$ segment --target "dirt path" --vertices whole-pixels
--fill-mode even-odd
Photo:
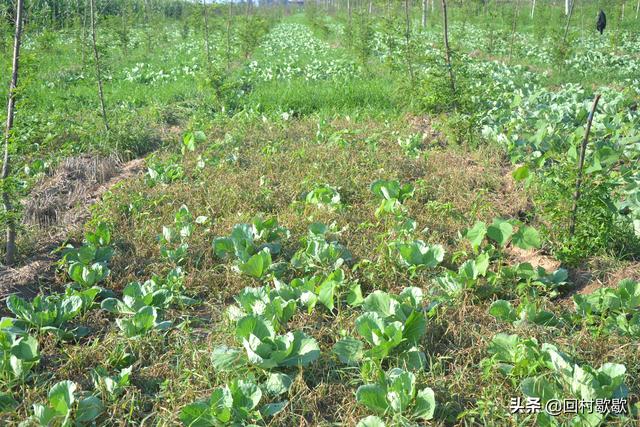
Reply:
[[[35,296],[41,287],[49,287],[54,277],[58,255],[50,253],[58,248],[71,236],[78,233],[90,216],[90,207],[101,199],[103,194],[119,182],[134,177],[144,169],[144,159],[135,159],[123,164],[112,158],[99,158],[86,155],[67,159],[60,164],[53,172],[41,180],[25,203],[25,226],[38,227],[38,233],[42,236],[36,243],[28,258],[23,260],[16,268],[0,267],[0,299],[4,300],[8,295],[15,293],[29,297]]]

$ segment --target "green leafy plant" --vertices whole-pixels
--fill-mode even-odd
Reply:
[[[207,217],[201,216],[194,219],[187,206],[183,204],[176,213],[174,217],[174,226],[163,226],[162,234],[157,237],[160,244],[160,249],[161,255],[169,260],[174,264],[180,264],[186,262],[188,247],[188,240],[192,234],[195,228],[195,224],[201,224],[207,221]]]
[[[578,320],[583,320],[595,330],[602,330],[608,332],[616,332],[620,334],[635,337],[640,337],[640,283],[632,280],[628,279],[620,282],[616,288],[600,288],[592,293],[585,295],[575,294],[574,303]]]
[[[56,384],[48,391],[48,405],[36,404],[32,405],[34,414],[29,420],[40,426],[49,426],[53,425],[70,426],[74,425],[90,424],[96,420],[104,411],[104,407],[100,399],[91,395],[87,397],[79,399],[76,397],[75,392],[77,387],[75,383],[67,380]]]
[[[352,261],[352,255],[347,249],[337,241],[332,239],[330,235],[329,227],[318,223],[310,225],[307,235],[302,240],[303,248],[298,251],[291,260],[292,267],[303,269],[306,272],[319,270],[330,271],[340,267],[345,262]]]
[[[169,159],[165,161],[161,161],[152,157],[147,160],[147,173],[145,177],[146,182],[149,187],[153,187],[159,184],[169,184],[183,179],[185,175],[183,167],[178,163],[176,159]]]
[[[236,324],[236,337],[242,344],[245,349],[247,358],[250,364],[266,369],[270,369],[278,367],[306,366],[315,361],[320,355],[320,348],[314,339],[299,331],[289,332],[283,335],[277,335],[271,322],[258,316],[249,315],[240,319]]]
[[[162,331],[168,329],[172,323],[171,321],[160,321],[156,308],[149,306],[142,306],[131,318],[124,318],[116,319],[116,324],[127,338],[132,338],[137,339],[153,330],[157,330]]]
[[[356,393],[357,402],[379,415],[390,417],[395,425],[400,425],[412,420],[429,420],[433,418],[436,405],[434,391],[429,387],[418,390],[416,386],[416,378],[414,374],[398,368],[392,368],[381,376],[377,383],[363,385],[359,387]],[[366,425],[372,426],[380,425],[381,420],[374,418],[369,418]]]
[[[510,242],[515,246],[521,249],[526,250],[534,248],[539,248],[541,245],[541,240],[538,231],[531,227],[514,220],[509,221],[502,219],[494,219],[493,223],[487,227],[485,223],[480,221],[476,222],[473,227],[466,231],[465,236],[471,244],[472,247],[476,252],[482,244],[486,237],[500,247],[505,247]],[[519,227],[514,233],[514,226]]]
[[[46,297],[38,295],[30,302],[12,294],[7,301],[7,308],[19,319],[29,326],[46,331],[50,331],[64,338],[72,336],[83,336],[87,331],[83,328],[76,328],[68,332],[66,323],[90,309],[100,289],[96,287],[78,291],[72,290],[63,295],[59,294],[53,294]]]
[[[182,283],[183,272],[179,267],[170,271],[164,280],[157,276],[143,283],[137,282],[129,283],[123,290],[122,300],[114,298],[107,298],[102,301],[101,308],[115,314],[134,314],[140,309],[145,306],[150,306],[160,309],[165,309],[174,304],[183,305],[190,305],[195,303],[195,300],[182,294],[184,287]]]
[[[363,300],[360,285],[356,282],[349,284],[346,282],[343,269],[338,268],[326,276],[322,275],[317,275],[301,278],[297,278],[291,281],[289,288],[292,292],[295,292],[301,305],[306,306],[309,313],[311,313],[319,302],[331,311],[342,301],[341,297],[346,296],[346,301],[349,305],[354,306],[361,304]]]
[[[12,319],[4,318],[0,321],[0,383],[9,390],[14,384],[22,382],[28,378],[31,370],[39,361],[40,356],[38,348],[38,341],[17,327]]]
[[[410,369],[419,369],[425,366],[426,361],[424,353],[417,348],[418,343],[426,331],[426,319],[422,305],[423,294],[419,288],[406,288],[398,295],[393,295],[377,290],[366,297],[362,305],[364,313],[356,319],[356,330],[364,342],[348,337],[337,342],[334,347],[334,352],[342,362],[352,364],[368,359],[379,362],[392,355],[396,356],[400,362]]]
[[[548,358],[547,367],[551,373],[544,373],[534,377],[525,378],[520,384],[520,388],[525,395],[534,398],[539,398],[543,405],[552,398],[560,400],[572,398],[584,401],[594,401],[598,399],[622,399],[628,397],[628,387],[624,384],[626,373],[625,365],[610,363],[603,364],[598,370],[588,365],[580,365],[572,361],[570,357],[551,348],[547,348],[546,354]],[[581,408],[576,416],[570,417],[569,425],[599,425],[607,419],[607,414],[596,411],[589,411]],[[538,422],[544,425],[559,426],[558,417],[543,411],[537,417]]]
[[[91,287],[104,280],[109,274],[108,262],[113,255],[113,249],[110,245],[111,241],[111,233],[106,223],[99,223],[95,231],[86,233],[84,245],[77,248],[69,246],[63,250],[63,255],[60,263],[66,266],[67,272],[70,278],[79,285],[85,287]]]
[[[412,197],[415,189],[411,184],[400,185],[399,181],[377,180],[371,184],[370,189],[374,195],[381,199],[381,203],[376,212],[376,217],[386,213],[396,213],[402,205],[405,200]]]
[[[92,371],[91,375],[95,389],[106,399],[112,401],[116,400],[120,395],[124,393],[125,388],[130,385],[130,376],[132,371],[132,367],[122,368],[116,375],[112,376],[109,375],[106,369],[99,367]]]
[[[237,321],[247,315],[261,316],[272,323],[274,328],[278,329],[292,318],[296,311],[297,307],[297,300],[292,297],[291,293],[276,291],[267,286],[259,288],[246,288],[239,294],[235,298],[237,305],[232,305],[227,309],[229,316],[233,321]]]
[[[314,204],[320,206],[326,206],[331,208],[335,208],[341,205],[341,197],[337,189],[327,184],[317,184],[305,197],[305,202],[308,204]]]
[[[419,268],[433,268],[442,262],[444,255],[444,248],[440,245],[434,245],[430,246],[421,240],[408,241],[410,242],[396,241],[391,243],[390,247],[395,249],[398,253],[400,262],[414,271]]]
[[[192,152],[196,150],[196,145],[206,141],[206,135],[201,131],[195,131],[193,132],[187,132],[183,137],[182,142],[181,151],[183,155],[188,151]]]
[[[244,380],[233,380],[230,385],[217,388],[213,391],[209,399],[199,401],[188,405],[181,410],[180,419],[184,426],[211,426],[234,425],[246,425],[274,415],[281,411],[285,407],[287,402],[282,402],[267,404],[258,407],[263,396],[261,388],[252,381]]]
[[[522,324],[531,323],[543,326],[557,326],[562,322],[553,313],[545,310],[539,310],[536,303],[524,301],[514,308],[512,304],[508,301],[502,300],[497,300],[490,305],[489,314],[500,320],[513,324],[517,326]]]
[[[535,338],[522,339],[516,334],[510,334],[500,333],[494,336],[488,347],[488,352],[492,355],[490,359],[485,359],[483,363],[486,371],[490,368],[495,366],[503,375],[512,377],[520,378],[535,374],[539,372],[545,367],[548,360],[546,350],[549,348],[555,349],[555,347],[545,342],[541,347]]]
[[[265,248],[250,257],[245,261],[238,262],[238,269],[243,273],[257,279],[264,279],[272,270],[272,259],[270,249]]]
[[[229,237],[219,237],[214,239],[213,244],[214,254],[219,258],[236,258],[242,262],[247,262],[251,257],[266,248],[271,254],[275,255],[279,254],[282,246],[282,241],[286,239],[290,236],[290,232],[285,228],[278,225],[277,219],[273,218],[264,220],[256,216],[250,224],[235,224]]]

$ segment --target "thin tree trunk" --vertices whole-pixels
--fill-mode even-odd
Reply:
[[[573,12],[575,2],[573,1],[572,0],[571,5],[568,13],[564,34],[563,39],[563,43],[566,43],[566,41],[569,29],[571,19]],[[567,0],[568,3],[569,0]]]
[[[452,95],[455,97],[456,90],[455,85],[455,80],[451,60],[451,54],[448,36],[448,26],[447,9],[446,0],[442,0],[443,25],[444,39],[446,60],[450,79],[450,83],[452,91]]]
[[[125,2],[122,7],[122,25],[123,41],[122,39],[123,45],[123,52],[126,58],[127,56],[128,58],[128,47],[129,37],[127,13],[127,5]]]
[[[569,15],[570,14],[570,10],[573,2],[570,0],[565,0],[565,15]]]
[[[109,132],[109,127],[107,118],[106,111],[100,67],[99,54],[97,48],[97,40],[95,22],[95,0],[90,0],[90,12],[92,36],[92,40],[95,64],[96,68],[96,73],[98,85],[98,92],[101,106],[101,110],[105,128]]]
[[[228,10],[228,14],[226,34],[226,50],[227,66],[227,70],[229,70],[231,65],[231,29],[232,21],[233,13],[232,15],[233,9],[232,10],[233,3],[231,2],[227,3]]]
[[[636,14],[635,16],[636,20],[639,18],[640,14],[640,0],[638,0],[636,10]]]
[[[515,37],[517,24],[517,20],[519,16],[520,6],[520,0],[516,0],[515,10],[512,25],[512,30],[510,47],[509,54],[509,60],[511,59],[513,50],[513,47],[515,43]]]
[[[574,235],[577,217],[578,203],[581,196],[581,189],[583,174],[583,170],[587,145],[592,124],[596,109],[601,96],[600,94],[597,94],[592,105],[591,111],[588,117],[585,133],[580,152],[578,170],[578,175],[576,183],[570,228],[570,236]]]
[[[82,68],[84,72],[84,70],[86,66],[86,44],[87,36],[86,32],[87,24],[87,7],[86,2],[83,1],[83,6],[82,29]]]
[[[422,12],[421,25],[423,29],[426,28],[427,21],[427,17],[428,3],[427,5],[428,0],[422,0]]]
[[[143,0],[143,11],[144,17],[145,31],[147,42],[147,53],[151,52],[152,47],[152,43],[150,29],[149,11],[148,10],[149,6],[148,5],[148,0]]]
[[[411,35],[411,29],[410,6],[410,0],[405,0],[404,3],[405,14],[406,24],[405,34],[406,52],[406,58],[409,75],[412,88],[414,84],[414,76],[412,64],[411,51],[410,43]]]
[[[535,10],[536,4],[536,0],[532,0],[531,18],[532,19],[534,19]]]
[[[371,0],[369,0],[368,9],[368,14],[371,15],[372,15],[373,7],[373,1]]]
[[[207,64],[207,69],[209,69],[211,62],[210,54],[209,39],[208,20],[207,11],[207,7],[205,1],[206,0],[202,0],[202,5],[204,24],[204,41],[205,49]]]
[[[20,48],[22,32],[22,22],[23,0],[17,0],[16,7],[16,14],[13,57],[12,64],[12,75],[9,88],[7,107],[7,119],[5,133],[5,141],[2,174],[3,181],[9,177],[10,167],[9,147],[14,118],[16,91],[18,81],[19,65]],[[13,209],[9,192],[5,187],[2,195],[4,208],[7,216],[6,243],[6,250],[5,263],[9,266],[13,265],[15,261],[16,246],[15,242],[16,238],[16,229],[15,218],[12,217]]]

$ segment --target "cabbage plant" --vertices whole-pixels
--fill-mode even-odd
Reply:
[[[573,298],[577,316],[577,320],[583,320],[595,330],[599,329],[633,337],[640,337],[640,282],[628,279],[620,282],[616,288],[600,288],[592,293],[587,295],[576,294]]]
[[[267,248],[271,254],[275,255],[279,254],[282,246],[282,242],[290,236],[289,230],[278,225],[277,219],[273,218],[265,220],[259,217],[255,217],[250,224],[236,224],[228,237],[219,237],[214,239],[213,246],[214,253],[218,258],[229,259],[235,258],[242,262],[248,261],[250,257],[258,253]]]
[[[15,326],[15,322],[12,319],[4,318],[0,322],[0,382],[3,386],[3,388],[10,389],[12,385],[23,381],[28,377],[31,370],[39,361],[40,356],[38,348],[38,341],[33,337],[27,334],[19,328]]]
[[[70,245],[64,249],[62,258],[60,263],[65,266],[67,273],[72,280],[79,285],[85,287],[91,287],[104,280],[109,274],[108,262],[113,255],[113,249],[110,245],[111,241],[111,234],[108,226],[104,223],[100,223],[94,231],[85,233],[85,241],[83,245],[77,248]]]
[[[377,414],[391,418],[394,425],[400,425],[409,421],[421,420],[425,421],[433,418],[436,405],[434,391],[430,388],[417,389],[416,384],[416,378],[414,374],[398,368],[393,368],[388,371],[374,384],[366,384],[359,387],[356,393],[356,401]],[[381,425],[382,421],[376,417],[367,419],[367,424],[360,424],[372,426]]]
[[[252,381],[236,379],[229,384],[215,389],[209,398],[192,403],[184,407],[180,412],[179,417],[184,426],[212,426],[235,425],[248,425],[252,423],[274,415],[283,410],[287,402],[282,402],[260,405],[263,395],[261,388]]]
[[[364,299],[362,306],[364,313],[356,319],[356,330],[363,341],[349,337],[343,339],[337,342],[334,347],[334,352],[343,363],[356,363],[367,359],[379,362],[393,355],[397,357],[399,361],[411,369],[418,369],[424,367],[426,362],[424,353],[418,349],[418,345],[426,330],[426,319],[422,305],[422,291],[418,288],[406,288],[398,295],[392,295],[379,290],[375,291]]]
[[[265,369],[280,367],[306,366],[318,359],[320,351],[317,341],[300,331],[289,332],[282,335],[277,335],[271,322],[258,316],[248,315],[239,320],[236,325],[236,337],[243,344],[249,363]]]
[[[344,263],[352,260],[352,255],[348,249],[338,242],[330,237],[329,228],[325,224],[315,223],[309,226],[308,233],[302,240],[302,248],[295,254],[291,260],[292,267],[302,269],[306,272],[321,270],[330,271],[340,267]]]
[[[259,288],[252,288],[248,287],[235,297],[236,304],[229,307],[227,311],[231,320],[236,321],[248,315],[260,316],[273,323],[274,328],[278,329],[292,318],[296,311],[297,307],[297,300],[293,298],[285,292],[281,292],[274,290],[267,286]]]
[[[144,306],[137,311],[132,317],[116,319],[116,324],[127,338],[132,338],[137,339],[153,330],[158,330],[162,331],[168,329],[172,323],[171,321],[160,321],[160,317],[155,307],[148,306]]]
[[[104,412],[104,407],[100,399],[92,395],[82,398],[76,396],[77,385],[73,382],[67,380],[59,382],[51,387],[48,394],[48,402],[45,404],[33,404],[33,414],[29,419],[27,425],[49,426],[58,425],[65,427],[75,425],[84,425],[93,423]]]
[[[400,208],[405,200],[412,197],[415,189],[411,184],[405,184],[401,185],[397,180],[377,180],[372,183],[370,187],[371,192],[378,197],[381,201],[380,205],[376,211],[376,216],[379,216],[385,213],[396,213]]]
[[[15,295],[11,295],[7,300],[7,308],[20,320],[30,327],[53,332],[63,337],[69,336],[66,330],[68,322],[85,312],[92,306],[94,301],[101,288],[93,287],[82,291],[68,290],[66,294],[53,294],[45,297],[40,295],[35,297],[31,302],[29,302]],[[85,331],[81,327],[69,332],[76,335],[82,335]]]

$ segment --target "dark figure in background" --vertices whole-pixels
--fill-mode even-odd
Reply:
[[[606,16],[603,10],[600,10],[600,11],[597,18],[597,29],[600,33],[602,35],[604,30],[606,27]]]

